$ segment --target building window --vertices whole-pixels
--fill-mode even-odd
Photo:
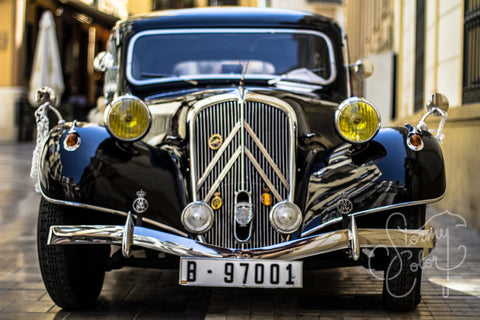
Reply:
[[[239,5],[238,0],[210,0],[210,6],[235,6]]]
[[[415,75],[414,90],[415,88],[414,97],[414,109],[416,112],[422,110],[424,107],[424,70],[425,54],[424,56],[425,48],[425,0],[418,0],[416,4],[416,27],[415,50]]]
[[[194,7],[194,0],[152,0],[151,4],[152,6],[152,11],[160,10],[175,9],[190,8]]]
[[[477,102],[480,102],[480,0],[465,0],[464,35],[464,52],[463,75],[463,103],[465,104]]]
[[[342,0],[308,0],[308,2],[315,3],[320,3],[331,4],[335,4],[342,5]]]

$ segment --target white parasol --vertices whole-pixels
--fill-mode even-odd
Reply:
[[[29,100],[32,105],[35,105],[35,97],[36,93],[39,88],[47,86],[53,89],[57,98],[57,105],[64,90],[64,84],[57,39],[56,36],[55,25],[51,11],[45,11],[42,15],[39,24],[39,30],[34,58],[32,73],[30,80]]]

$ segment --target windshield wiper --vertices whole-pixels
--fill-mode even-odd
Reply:
[[[142,78],[143,77],[150,78],[159,78],[157,79],[164,78],[169,78],[167,77],[175,78],[175,80],[180,80],[188,83],[192,85],[198,85],[198,82],[194,80],[185,79],[181,77],[171,74],[150,73],[149,73],[141,73]]]
[[[305,84],[313,85],[317,86],[320,85],[320,89],[325,84],[325,80],[321,77],[314,73],[316,72],[325,70],[323,68],[315,69],[299,68],[290,71],[278,76],[275,78],[268,81],[269,84],[272,85],[276,84],[281,81],[295,82]]]

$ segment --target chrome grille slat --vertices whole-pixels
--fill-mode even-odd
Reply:
[[[253,140],[254,141],[261,152],[264,160],[262,164],[263,169],[264,168],[268,168],[267,167],[266,161],[271,169],[269,170],[273,170],[277,176],[282,182],[287,189],[289,185],[283,174],[279,169],[276,163],[269,154],[267,150],[260,139],[256,136],[256,134],[247,123],[245,123],[245,127]],[[270,141],[272,138],[270,135],[269,139],[266,139],[267,147],[271,146],[270,145]],[[271,174],[267,176],[272,176]]]
[[[273,205],[284,200],[292,200],[293,190],[293,182],[294,146],[290,145],[295,134],[295,116],[288,105],[262,101],[268,97],[258,99],[247,96],[244,101],[239,95],[228,95],[228,97],[210,98],[200,104],[191,117],[191,162],[194,199],[210,202],[215,192],[220,192],[223,203],[222,207],[215,211],[215,222],[211,230],[204,235],[206,243],[232,248],[250,248],[276,244],[282,240],[282,236],[271,227],[268,216],[271,208],[261,204],[261,195],[265,187],[270,188],[273,198]],[[242,190],[242,176],[244,180],[244,189],[251,193],[254,213],[253,229],[251,241],[245,244],[236,243],[233,233],[235,192]],[[209,137],[218,132],[224,139],[222,146],[217,150],[211,150],[208,145]],[[237,130],[236,134],[232,135],[232,130]]]

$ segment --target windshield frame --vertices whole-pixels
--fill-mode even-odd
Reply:
[[[273,33],[308,34],[322,37],[328,48],[331,71],[329,78],[324,81],[323,85],[329,85],[335,81],[337,74],[335,54],[331,40],[327,35],[319,31],[312,30],[294,29],[258,28],[220,28],[216,29],[210,28],[194,28],[192,29],[176,29],[150,30],[142,31],[134,35],[129,42],[127,51],[126,70],[126,75],[127,79],[131,84],[139,86],[175,82],[179,81],[202,80],[209,80],[220,79],[218,80],[240,79],[242,75],[238,74],[217,74],[195,75],[164,77],[155,78],[140,80],[135,78],[132,73],[133,50],[135,46],[135,42],[140,38],[146,36],[166,34],[182,34],[205,33],[266,33],[264,34]],[[281,75],[270,74],[248,74],[248,69],[243,78],[250,79],[269,80],[281,77]]]

